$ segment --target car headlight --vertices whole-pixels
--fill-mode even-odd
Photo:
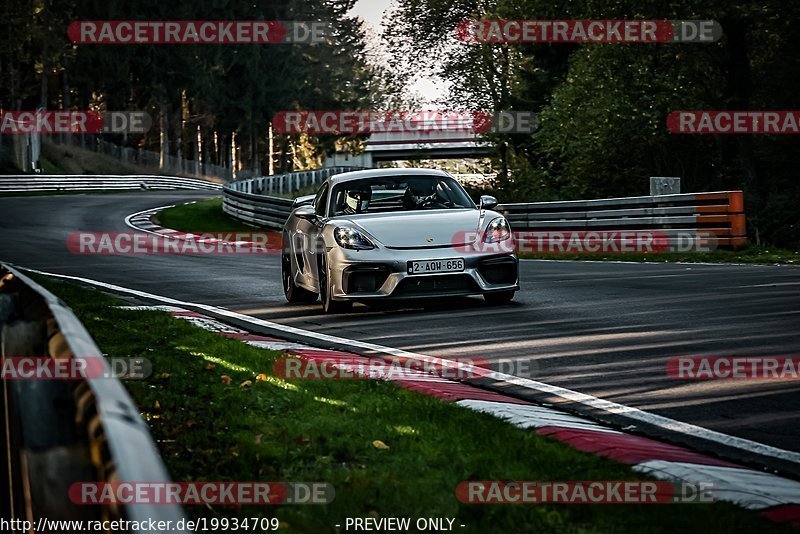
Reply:
[[[336,227],[333,232],[334,238],[338,245],[344,248],[356,250],[374,249],[374,245],[370,240],[365,237],[362,233],[355,229],[347,227]]]
[[[511,237],[511,232],[510,227],[506,219],[502,217],[497,217],[490,222],[484,234],[483,241],[486,243],[496,243],[504,241]]]

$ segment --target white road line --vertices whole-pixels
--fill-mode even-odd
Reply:
[[[196,326],[208,331],[222,335],[227,333],[236,334],[250,334],[247,331],[229,326],[208,316],[195,317],[197,316],[175,315],[184,312],[191,311],[184,308],[172,306],[120,306],[117,308],[126,310],[139,311],[163,311],[171,314],[177,319],[184,320]],[[315,348],[307,345],[282,341],[278,340],[273,341],[246,339],[238,339],[238,340],[252,346],[264,349],[281,351],[288,350],[312,350]],[[328,352],[321,349],[315,349],[321,352]]]
[[[616,434],[621,434],[621,432],[600,425],[587,420],[545,407],[530,405],[522,405],[503,402],[489,401],[470,399],[466,399],[455,402],[457,404],[469,408],[474,411],[490,414],[511,424],[524,429],[550,426],[593,431]]]
[[[167,306],[155,305],[153,306],[118,306],[119,309],[135,311],[156,311],[173,312],[177,312],[186,311],[185,309],[173,306]]]
[[[800,285],[800,281],[796,282],[780,282],[751,285],[734,286],[734,288],[758,288],[766,287],[789,286],[793,286]]]
[[[558,262],[581,263],[618,264],[641,265],[670,265],[693,266],[699,265],[702,266],[738,266],[761,267],[800,267],[798,264],[780,263],[744,263],[722,262],[715,263],[711,262],[692,262],[670,261],[641,261],[619,260],[591,260],[553,259],[531,258],[519,258],[520,261],[535,262]]]
[[[554,385],[475,367],[475,373],[505,383],[544,393],[551,394],[592,409],[597,409],[613,414],[622,415],[630,419],[668,431],[702,439],[755,454],[767,456],[793,463],[800,464],[800,453],[786,450],[707,429],[693,424],[683,422]],[[165,304],[187,307],[192,307],[262,327],[300,335],[320,341],[341,345],[346,345],[393,356],[463,368],[464,364],[445,359],[417,354],[400,349],[314,332],[245,315],[226,309],[208,305],[183,301],[85,278],[46,272],[18,267],[27,271],[56,278],[69,279],[121,293],[159,301]]]
[[[633,466],[634,470],[662,479],[671,480],[681,480],[696,485],[706,485],[714,499],[728,501],[749,509],[756,510],[783,504],[800,503],[800,482],[753,470],[737,468],[660,460],[649,460]]]
[[[149,214],[176,206],[173,204],[140,211],[129,215],[125,217],[124,221],[126,225],[135,230],[139,230],[148,233],[159,235],[157,232],[145,229],[140,227],[133,224],[132,220],[138,216],[145,214]],[[148,219],[149,222],[149,216]]]

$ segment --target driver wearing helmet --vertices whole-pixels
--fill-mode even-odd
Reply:
[[[345,197],[345,203],[344,212],[348,214],[357,214],[366,212],[368,208],[371,199],[372,191],[369,186],[356,186],[356,188],[347,191]]]

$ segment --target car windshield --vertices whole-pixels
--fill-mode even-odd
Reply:
[[[343,182],[333,187],[331,198],[333,216],[347,214],[388,212],[393,211],[409,211],[431,209],[475,208],[475,204],[456,180],[448,176],[428,175],[401,175],[397,176],[381,176]]]

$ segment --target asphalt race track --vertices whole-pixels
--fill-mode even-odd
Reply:
[[[129,231],[123,220],[129,213],[177,202],[211,197],[214,193],[186,191],[0,198],[0,259],[25,267],[84,277],[193,302],[215,305],[288,325],[436,356],[484,358],[518,363],[514,368],[528,377],[732,435],[794,451],[800,451],[800,381],[745,381],[679,382],[666,376],[666,359],[677,356],[800,356],[800,266],[706,265],[539,261],[521,261],[521,289],[512,305],[488,308],[480,298],[458,299],[422,308],[388,308],[374,311],[358,305],[351,314],[322,316],[317,305],[288,306],[282,295],[278,255],[160,256],[79,256],[66,250],[67,235],[76,231]],[[530,377],[519,362],[530,362]]]

